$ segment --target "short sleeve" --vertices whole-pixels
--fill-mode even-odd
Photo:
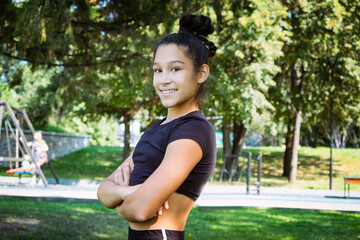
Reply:
[[[208,142],[212,138],[212,134],[214,134],[214,130],[212,126],[207,121],[200,119],[185,119],[185,120],[177,122],[173,128],[171,132],[169,137],[168,144],[176,140],[183,139],[190,139],[195,141],[201,146],[204,156],[208,151],[207,146],[209,146]]]

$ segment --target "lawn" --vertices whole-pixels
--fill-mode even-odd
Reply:
[[[284,150],[279,147],[260,147],[256,148],[248,148],[255,155],[259,152],[263,153],[262,162],[262,169],[261,176],[262,186],[277,187],[303,188],[316,189],[329,189],[329,174],[330,152],[329,148],[320,147],[316,148],[303,147],[299,149],[297,176],[297,182],[294,184],[289,184],[287,178],[281,176],[282,174]],[[333,190],[343,190],[344,186],[343,176],[360,176],[360,149],[333,149]],[[360,190],[360,185],[352,185],[351,190]]]
[[[329,148],[314,148],[302,147],[299,151],[297,178],[296,184],[289,184],[286,177],[282,177],[283,156],[284,150],[279,147],[249,147],[243,150],[243,156],[250,150],[253,154],[253,163],[254,175],[252,180],[256,180],[256,156],[260,151],[263,155],[261,176],[262,186],[275,187],[301,188],[320,189],[329,189]],[[61,179],[81,179],[102,180],[108,176],[122,161],[122,148],[114,147],[97,147],[93,146],[51,161],[57,175]],[[360,149],[333,149],[333,190],[343,190],[343,176],[350,175],[360,175]],[[44,167],[44,173],[47,178],[54,178],[46,164]],[[6,175],[7,168],[0,168],[0,175]],[[352,185],[351,190],[360,190],[360,185]],[[221,159],[217,163],[217,168],[221,168]],[[245,164],[246,157],[240,158]],[[241,181],[246,181],[244,176]]]
[[[296,240],[310,239],[314,240],[329,239],[360,239],[360,213],[325,211],[274,209],[238,208],[194,208],[190,214],[185,231],[187,240],[216,240],[249,239],[253,240],[260,239],[272,239],[277,240],[281,239]],[[32,201],[13,198],[0,198],[0,239],[127,239],[127,222],[118,217],[114,210],[110,210],[97,203],[82,203],[50,202],[39,200]]]

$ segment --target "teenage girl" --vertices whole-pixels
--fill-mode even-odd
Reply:
[[[144,133],[131,155],[105,180],[101,183],[98,189],[98,199],[105,206],[109,208],[116,208],[117,213],[130,223],[129,230],[129,239],[184,239],[184,228],[189,214],[196,200],[199,196],[214,167],[216,158],[216,149],[215,132],[212,126],[199,110],[199,102],[203,89],[203,85],[209,75],[208,57],[215,56],[216,46],[205,38],[215,30],[209,17],[188,14],[181,17],[179,32],[166,36],[159,41],[154,49],[153,78],[153,85],[163,104],[168,110],[166,118],[156,122]]]

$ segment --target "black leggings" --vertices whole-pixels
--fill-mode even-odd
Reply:
[[[134,230],[129,227],[128,238],[128,240],[184,240],[184,231],[167,230],[163,229],[155,230],[144,230],[140,231],[138,230]]]

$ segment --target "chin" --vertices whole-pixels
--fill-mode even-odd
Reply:
[[[166,108],[171,108],[175,106],[171,104],[168,104],[164,103],[166,104],[162,103],[162,105]]]
[[[170,108],[175,106],[176,105],[172,102],[166,101],[162,101],[162,105],[166,108]]]

